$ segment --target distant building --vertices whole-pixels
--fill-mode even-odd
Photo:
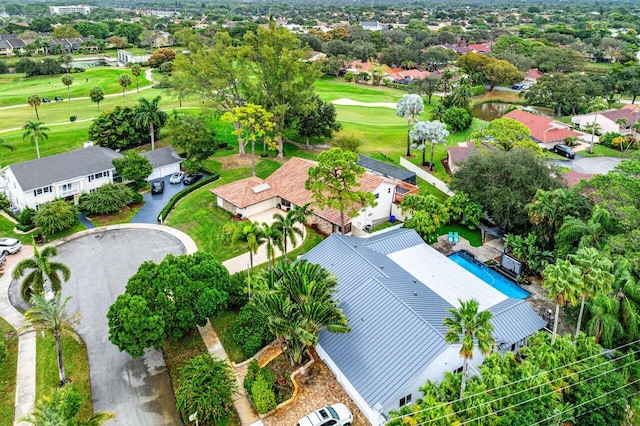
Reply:
[[[380,31],[384,29],[384,27],[380,22],[374,21],[362,21],[364,22],[360,22],[360,25],[363,29],[371,31]]]
[[[91,12],[91,6],[87,5],[68,5],[66,6],[50,6],[49,8],[50,14],[55,15],[78,13],[82,14],[87,15]]]
[[[117,55],[118,59],[118,63],[123,65],[135,63],[146,63],[151,56],[150,54],[144,55],[140,55],[136,56],[129,52],[124,50],[118,50]]]

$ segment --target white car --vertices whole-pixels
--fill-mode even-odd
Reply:
[[[306,416],[298,421],[297,426],[350,426],[353,421],[353,416],[349,409],[342,403],[339,403],[321,408]]]
[[[19,240],[12,238],[0,238],[0,253],[5,254],[3,255],[13,254],[17,252],[22,248],[22,244]]]
[[[170,178],[169,181],[171,184],[177,184],[181,182],[184,177],[184,173],[182,172],[175,172],[177,173],[173,173]]]

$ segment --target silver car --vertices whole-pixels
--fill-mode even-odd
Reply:
[[[19,240],[12,238],[0,238],[0,252],[5,255],[17,253],[22,247],[22,243]]]
[[[339,403],[321,408],[306,416],[298,421],[297,426],[350,426],[353,421],[353,416],[348,407],[341,403]]]

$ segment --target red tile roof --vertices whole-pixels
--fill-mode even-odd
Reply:
[[[517,121],[529,128],[533,140],[544,143],[548,143],[560,141],[564,141],[567,137],[572,136],[580,137],[583,134],[567,128],[550,118],[534,114],[524,111],[516,109],[502,116],[502,118],[509,118]]]
[[[482,52],[486,53],[490,53],[491,51],[491,46],[488,44],[472,44],[467,46],[472,49],[474,52],[478,53],[482,53]]]
[[[628,128],[640,120],[640,113],[631,108],[623,108],[615,111],[615,109],[599,113],[603,116],[614,122],[620,119],[625,119],[627,123],[626,127]]]
[[[536,68],[533,68],[531,69],[525,73],[525,78],[530,78],[528,79],[536,80],[541,77],[544,76],[544,73],[543,73]]]
[[[594,176],[594,174],[587,174],[578,172],[571,170],[563,175],[563,178],[568,188],[570,188],[574,186],[578,183],[583,180],[587,180]]]
[[[453,146],[448,148],[448,151],[450,166],[457,164],[461,162],[465,162],[471,155],[479,152],[478,148],[470,142],[470,146]]]
[[[313,205],[311,192],[305,189],[305,183],[308,177],[307,169],[317,166],[317,162],[296,157],[294,157],[285,163],[269,177],[264,180],[254,177],[241,180],[209,190],[214,194],[240,208],[244,208],[270,198],[278,196],[298,206],[310,203],[314,209],[314,214],[334,224],[340,224],[340,211],[331,208],[319,209]],[[358,180],[360,184],[359,190],[373,192],[385,179],[367,172]],[[264,183],[268,183],[271,188],[256,195],[251,188]]]

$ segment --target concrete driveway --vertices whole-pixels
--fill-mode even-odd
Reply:
[[[561,167],[566,167],[580,173],[591,174],[606,174],[618,165],[622,160],[621,158],[611,157],[583,157],[578,155],[574,160],[553,159],[552,162]]]
[[[175,237],[157,230],[143,229],[118,229],[89,234],[59,245],[56,260],[68,265],[72,272],[70,281],[63,285],[63,296],[72,296],[66,309],[70,313],[80,312],[83,317],[77,330],[87,345],[94,410],[114,411],[117,419],[108,424],[151,426],[181,425],[182,421],[175,407],[175,400],[169,376],[161,351],[154,349],[147,351],[144,357],[135,360],[108,341],[108,326],[106,314],[110,306],[124,290],[129,277],[133,275],[144,260],[159,262],[169,253],[182,254],[186,252],[184,245]]]
[[[157,224],[157,218],[161,211],[167,204],[173,195],[174,195],[186,187],[182,182],[178,184],[170,184],[169,181],[170,176],[163,178],[165,184],[164,192],[161,194],[151,194],[151,192],[146,193],[143,198],[145,203],[131,221],[131,223],[146,223]]]

